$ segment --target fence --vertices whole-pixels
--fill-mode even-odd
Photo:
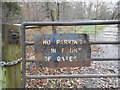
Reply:
[[[120,77],[120,75],[118,74],[85,74],[81,75],[83,74],[75,75],[38,75],[40,76],[36,75],[26,75],[26,62],[35,62],[35,60],[33,59],[26,59],[26,46],[34,45],[34,42],[30,42],[26,41],[26,37],[25,30],[26,30],[28,26],[73,26],[88,25],[103,25],[116,24],[120,24],[120,21],[114,20],[109,20],[103,21],[105,20],[102,20],[98,21],[89,21],[73,22],[44,22],[46,23],[40,22],[28,22],[24,23],[21,25],[22,35],[22,60],[23,58],[22,63],[22,87],[25,88],[25,85],[26,79],[36,79],[51,78],[93,78],[108,77]],[[108,61],[115,60],[113,61],[118,60],[116,61],[120,60],[120,58],[92,58],[93,61]],[[111,41],[97,42],[93,42],[92,40],[91,44],[120,44],[120,41]]]

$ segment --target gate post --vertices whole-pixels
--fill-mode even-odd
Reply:
[[[0,61],[2,61],[2,35],[1,37],[2,33],[2,18],[0,18]],[[0,90],[2,89],[2,67],[0,67]],[[0,17],[2,17],[2,2],[0,0]]]
[[[9,43],[9,37],[10,39],[9,34],[9,30],[20,30],[20,27],[15,25],[10,25],[2,24],[2,60],[6,62],[11,62],[16,60],[20,58],[21,58],[21,51],[20,47],[21,48],[20,44]],[[18,63],[18,64],[10,66],[5,66],[4,68],[3,75],[4,81],[5,83],[3,84],[3,88],[21,88],[21,63]]]

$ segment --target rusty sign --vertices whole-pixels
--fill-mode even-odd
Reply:
[[[80,34],[72,33],[69,33],[65,34],[37,34],[34,36],[34,40],[35,46],[34,44],[35,50],[35,59],[37,62],[38,60],[40,64],[39,64],[40,66],[51,67],[77,67],[86,66],[90,66],[91,54],[91,50],[89,40],[89,38],[87,34]]]

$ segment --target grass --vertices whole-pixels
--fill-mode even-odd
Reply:
[[[68,30],[64,31],[59,32],[61,33],[82,33],[91,34],[95,34],[96,32],[96,34],[105,28],[106,25],[101,25],[97,26],[72,26],[71,29],[73,30],[66,31]]]

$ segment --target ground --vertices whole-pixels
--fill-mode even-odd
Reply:
[[[119,64],[118,66],[118,61],[101,61],[103,62],[98,61],[94,61],[90,67],[86,68],[87,67],[83,68],[85,72],[85,73],[94,74],[113,74],[118,73],[116,74],[120,73],[118,71]],[[85,87],[90,88],[96,88],[96,87],[100,88],[104,87],[105,88],[114,87],[118,87],[118,78],[98,78],[94,79],[90,78],[91,79],[84,79],[85,81]],[[116,26],[110,25],[112,26],[107,26],[103,31],[99,32],[100,33],[96,35],[96,38],[92,37],[94,38],[90,37],[95,41],[94,39],[96,39],[96,41],[116,41],[118,40],[117,37],[118,36],[117,33],[118,30]],[[99,47],[103,50],[105,51],[103,52],[92,52],[92,56],[94,57],[101,58],[118,58],[118,45],[99,45]]]

